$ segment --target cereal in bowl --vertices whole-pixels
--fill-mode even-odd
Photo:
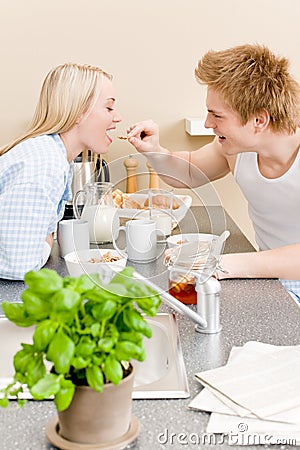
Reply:
[[[87,262],[94,263],[109,263],[117,261],[121,259],[120,257],[116,255],[112,256],[110,252],[108,250],[108,252],[103,254],[101,259],[97,258],[92,258]]]

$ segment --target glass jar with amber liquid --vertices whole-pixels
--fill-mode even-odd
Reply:
[[[172,269],[169,273],[169,293],[178,300],[185,304],[197,304],[197,293],[195,289],[195,285],[196,281],[194,276],[191,274],[184,274],[181,272],[175,270],[177,269]]]

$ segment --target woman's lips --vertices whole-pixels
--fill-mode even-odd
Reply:
[[[106,131],[106,135],[110,143],[114,142],[113,141],[111,137],[110,138],[109,134],[111,131],[115,131],[116,128],[114,127],[112,128],[108,128]]]
[[[106,136],[110,143],[112,143],[112,140],[108,134],[106,134]]]

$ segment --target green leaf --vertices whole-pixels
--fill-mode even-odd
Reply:
[[[111,351],[115,344],[115,339],[113,338],[103,338],[98,341],[98,349],[103,352],[108,353]]]
[[[112,284],[122,284],[126,286],[131,286],[133,282],[133,274],[135,269],[133,267],[127,266],[121,271],[116,274],[108,285],[109,287],[110,283]]]
[[[100,356],[99,354],[94,354],[92,357],[92,363],[97,366],[101,367],[105,359],[104,355],[102,352]]]
[[[100,329],[100,324],[98,323],[93,323],[91,326],[90,330],[93,337],[95,337],[99,335]]]
[[[56,271],[44,268],[37,271],[31,271],[25,274],[24,280],[26,284],[30,287],[32,291],[46,295],[50,293],[53,293],[63,288],[63,279]]]
[[[33,319],[37,321],[44,319],[48,316],[51,308],[51,304],[47,301],[36,294],[36,293],[29,289],[26,289],[21,295],[24,305],[26,313]]]
[[[67,287],[81,294],[93,289],[97,286],[101,285],[100,279],[98,274],[95,274],[91,275],[81,275],[80,277],[76,278],[68,277],[64,278],[64,287]]]
[[[23,388],[21,384],[14,378],[14,382],[10,385],[8,385],[5,389],[5,393],[9,395],[10,396],[17,397],[19,393],[23,392]]]
[[[30,392],[33,398],[37,400],[41,400],[49,398],[53,395],[54,395],[59,391],[60,387],[60,377],[54,374],[47,374],[35,384],[31,387]]]
[[[115,355],[118,360],[123,361],[121,360],[128,361],[131,359],[135,359],[139,361],[144,361],[145,359],[145,350],[140,346],[132,342],[128,341],[120,341],[122,342],[118,342],[115,348]]]
[[[15,371],[25,375],[27,372],[27,367],[33,358],[34,350],[33,346],[32,346],[28,344],[23,344],[23,349],[17,352],[14,356],[13,362],[14,364]]]
[[[0,407],[4,407],[4,408],[8,407],[9,403],[9,402],[8,398],[0,398]]]
[[[117,326],[113,323],[108,323],[105,332],[105,337],[110,337],[117,341],[119,336],[119,332]]]
[[[104,372],[106,379],[110,381],[114,384],[117,385],[122,380],[123,376],[123,371],[121,363],[115,358],[111,355],[109,355],[106,359],[104,363]]]
[[[15,303],[3,302],[2,305],[3,310],[7,318],[11,321],[17,325],[21,327],[28,327],[34,324],[35,322],[34,318],[29,318],[26,314],[25,308],[23,304],[24,303]]]
[[[34,346],[38,351],[42,351],[46,352],[47,348],[49,344],[53,338],[58,327],[58,323],[56,323],[50,320],[46,320],[38,324],[33,335],[33,338]]]
[[[124,332],[120,333],[119,341],[130,341],[135,343],[139,345],[142,344],[143,338],[144,336],[141,334],[137,332],[133,331],[127,331],[129,332]]]
[[[117,292],[114,287],[114,286],[118,285],[122,287],[120,287],[119,295],[123,295],[125,302],[127,297],[131,299],[135,299],[141,297],[148,297],[150,298],[158,296],[157,291],[148,286],[144,283],[133,279],[133,275],[134,269],[130,267],[126,267],[124,270],[115,275],[111,281],[106,287],[112,291]]]
[[[52,296],[52,300],[53,310],[51,314],[51,318],[67,320],[72,318],[76,315],[78,306],[81,301],[81,297],[79,293],[71,290],[67,288],[63,288]]]
[[[128,293],[127,287],[123,285],[124,284],[110,282],[109,285],[106,285],[106,290],[115,295],[119,297],[126,297]]]
[[[90,338],[86,336],[84,336],[80,338],[79,342],[76,346],[75,353],[76,356],[80,356],[85,357],[89,356],[92,354],[96,347],[96,342],[95,342]]]
[[[111,300],[117,302],[119,302],[119,296],[113,293],[108,289],[103,289],[105,288],[97,287],[99,288],[95,288],[92,290],[85,292],[85,298],[92,301],[96,303],[101,303],[105,301],[106,300]]]
[[[95,304],[92,308],[92,314],[95,319],[99,321],[106,320],[110,319],[116,313],[117,309],[117,305],[115,301],[110,300],[106,300],[101,303],[99,303]]]
[[[76,356],[72,359],[72,363],[71,364],[74,368],[74,369],[78,370],[86,368],[90,363],[91,362],[91,358],[90,357],[86,358],[80,356]]]
[[[18,399],[17,402],[18,406],[21,408],[26,404],[27,400],[25,399]]]
[[[154,295],[150,297],[138,298],[136,298],[136,302],[139,307],[147,316],[153,317],[156,315],[161,303],[161,299],[158,295]]]
[[[41,354],[37,355],[34,355],[34,356],[31,360],[27,366],[27,384],[29,388],[34,385],[37,381],[45,376],[46,372],[46,368],[44,364],[43,359]]]
[[[53,362],[56,373],[60,374],[64,374],[68,372],[70,367],[73,356],[74,356],[75,346],[74,342],[60,329],[55,335],[51,342],[50,341],[49,347],[47,353],[47,360],[51,361]]]
[[[124,323],[129,327],[127,328],[132,329],[140,333],[149,338],[152,336],[152,330],[148,322],[142,317],[140,313],[133,308],[132,307],[130,308],[126,308],[123,313],[123,317]]]
[[[93,389],[98,392],[102,392],[104,383],[103,374],[100,368],[100,367],[94,365],[87,368],[86,369],[86,376],[88,383],[89,386]]]
[[[55,398],[54,400],[56,407],[59,412],[64,410],[68,408],[73,398],[75,391],[75,387],[73,383],[69,380],[65,380],[63,377],[60,382],[60,390],[55,394]]]

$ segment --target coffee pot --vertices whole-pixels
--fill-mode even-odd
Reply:
[[[86,157],[84,158],[82,153],[75,158],[74,162],[73,171],[73,175],[71,187],[72,193],[72,202],[66,202],[64,219],[73,218],[75,217],[73,209],[73,200],[75,196],[78,191],[82,191],[84,187],[87,183],[94,182],[110,182],[110,175],[108,165],[106,161],[102,158],[98,157],[96,162],[92,161],[92,155],[90,151],[88,151]],[[78,206],[79,210],[82,209],[83,204],[83,200],[82,195],[77,201]]]
[[[110,182],[110,176],[107,162],[103,159],[97,158],[96,164],[93,160],[92,162],[91,152],[89,151],[86,159],[83,159],[82,153],[75,158],[74,164],[72,184],[72,192],[73,198],[78,191],[83,189],[86,184],[92,182]]]

